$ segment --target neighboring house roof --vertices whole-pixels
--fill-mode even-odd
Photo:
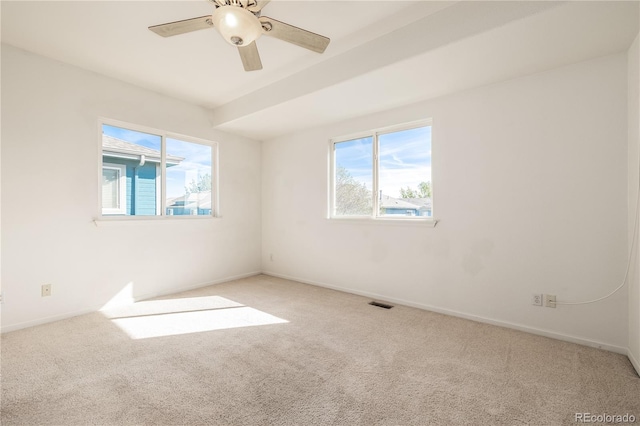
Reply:
[[[423,207],[431,208],[432,204],[432,200],[429,198],[408,198],[403,200],[413,204]]]
[[[103,155],[109,157],[139,160],[141,155],[145,155],[145,161],[161,163],[161,152],[147,147],[129,142],[103,134],[102,145]],[[167,155],[166,160],[167,165],[176,165],[185,159],[182,157]]]
[[[167,200],[167,208],[184,208],[197,209],[195,208],[204,209],[211,209],[211,191],[204,191],[197,193],[190,193],[185,204],[185,196],[178,197]]]
[[[380,201],[380,207],[390,209],[388,208],[399,209],[418,209],[431,208],[431,200],[428,198],[422,198],[400,199],[384,195],[383,195]]]

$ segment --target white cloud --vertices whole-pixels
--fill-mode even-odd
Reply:
[[[405,188],[408,186],[413,189],[417,189],[418,183],[426,181],[431,181],[431,167],[416,167],[414,168],[381,170],[379,177],[379,188],[382,190],[383,194],[393,197],[400,197],[400,188]]]

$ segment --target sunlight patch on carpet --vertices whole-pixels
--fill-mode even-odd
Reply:
[[[288,321],[249,307],[232,308],[215,310],[184,312],[170,314],[152,315],[114,319],[111,321],[133,339],[139,339],[186,334],[243,327],[288,323]]]
[[[102,310],[103,315],[109,319],[132,339],[141,339],[246,327],[288,323],[288,321],[258,310],[219,296],[210,296],[206,297],[167,299],[138,302],[125,306]]]
[[[191,311],[199,311],[228,308],[243,307],[244,305],[220,296],[206,296],[204,297],[174,298],[142,301],[110,307],[103,308],[101,311],[106,317],[111,319],[136,316],[160,314],[167,314]]]

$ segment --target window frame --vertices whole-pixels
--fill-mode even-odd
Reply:
[[[103,173],[105,169],[118,171],[118,200],[119,208],[106,208],[102,206],[102,196],[101,199],[101,213],[103,216],[122,215],[126,215],[126,166],[121,164],[111,163],[106,163],[102,162],[101,177],[103,178]],[[103,185],[103,181],[101,178],[101,182]]]
[[[424,127],[432,127],[432,133],[431,145],[433,151],[433,120],[429,118],[416,121],[374,129],[329,139],[329,167],[328,207],[327,218],[332,220],[345,221],[361,221],[368,222],[375,221],[386,222],[421,223],[433,226],[437,223],[434,214],[433,158],[431,167],[432,197],[431,216],[382,215],[380,215],[379,184],[379,136]],[[336,155],[336,144],[368,137],[372,138],[372,210],[371,215],[336,215]]]
[[[102,165],[108,163],[103,163],[103,150],[102,146],[103,126],[105,125],[148,134],[160,137],[161,141],[161,160],[156,169],[156,176],[160,175],[160,188],[155,191],[160,194],[160,201],[156,203],[159,208],[160,213],[155,215],[126,215],[126,204],[123,213],[104,214],[102,207],[102,196],[98,196],[98,210],[100,214],[96,221],[115,221],[184,220],[203,220],[221,217],[219,194],[219,168],[218,164],[219,146],[217,142],[158,129],[107,118],[99,118],[98,123],[98,142],[99,151],[98,160],[100,165],[99,170],[99,176],[100,186],[102,182]],[[167,206],[166,183],[166,168],[167,148],[166,139],[172,139],[184,142],[207,146],[211,148],[211,213],[204,215],[168,215],[166,211]]]

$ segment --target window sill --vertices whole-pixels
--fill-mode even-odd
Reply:
[[[356,217],[330,217],[329,221],[336,223],[363,225],[382,225],[405,226],[410,226],[427,227],[434,228],[439,220],[431,218],[430,219],[412,218],[413,219],[405,218],[378,218]]]
[[[182,216],[116,216],[112,217],[106,216],[102,216],[92,220],[96,227],[108,226],[133,225],[156,223],[203,222],[202,221],[208,222],[223,218],[220,216],[213,216],[207,215],[193,216],[186,215]]]

